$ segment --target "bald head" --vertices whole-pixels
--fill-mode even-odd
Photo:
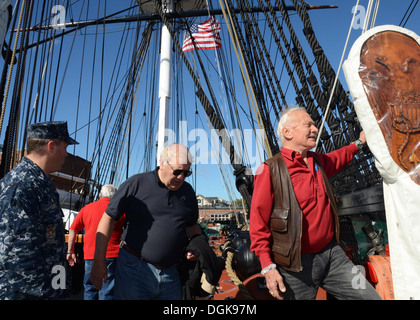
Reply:
[[[186,177],[191,175],[190,168],[192,161],[192,157],[189,151],[185,146],[178,144],[173,144],[164,148],[160,156],[160,166],[158,171],[158,175],[162,183],[164,183],[167,188],[173,191],[178,190],[182,185]]]
[[[167,162],[171,163],[186,164],[191,164],[192,162],[192,158],[191,154],[188,149],[188,148],[183,145],[179,144],[171,144],[164,148],[160,156],[160,164]]]

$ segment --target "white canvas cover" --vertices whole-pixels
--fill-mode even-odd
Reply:
[[[383,178],[384,200],[385,205],[394,292],[396,299],[420,299],[420,187],[419,180],[420,165],[418,161],[420,150],[419,128],[420,118],[420,59],[416,58],[420,55],[420,37],[412,31],[400,27],[388,25],[373,28],[362,34],[354,44],[347,59],[343,65],[343,69],[360,123],[366,135],[368,145],[375,159],[376,166]],[[374,57],[373,64],[377,64],[379,70],[366,70],[372,67],[361,64],[361,55],[375,55],[375,50],[362,50],[365,43],[385,32],[396,32],[402,34],[397,36],[412,38],[411,42],[418,45],[405,57],[406,51],[394,45],[394,58],[387,55],[386,48],[388,44],[381,45],[384,51]],[[388,96],[384,94],[372,100],[372,95],[368,96],[370,89],[379,91],[384,87],[396,97],[384,103],[383,99]],[[407,76],[408,70],[411,74],[404,84],[397,82]],[[369,77],[369,81],[377,79],[376,84],[367,84],[365,76]],[[379,103],[384,104],[383,109],[387,112],[379,111]],[[402,143],[397,141],[397,137],[404,139]],[[390,147],[393,142],[401,145]],[[392,65],[391,59],[399,60]],[[401,77],[395,80],[399,73]]]

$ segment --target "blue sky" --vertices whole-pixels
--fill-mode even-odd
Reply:
[[[121,88],[125,86],[124,73],[130,61],[130,54],[134,46],[133,35],[136,30],[131,30],[131,35],[126,42],[120,42],[123,29],[122,25],[112,24],[106,27],[106,38],[102,38],[102,26],[98,27],[98,34],[95,25],[84,29],[75,36],[67,36],[66,41],[56,40],[53,49],[56,54],[63,43],[62,60],[67,62],[56,63],[58,77],[55,102],[57,106],[53,120],[68,120],[69,130],[80,143],[77,147],[68,147],[69,152],[88,159],[97,156],[94,146],[98,128],[97,118],[100,105],[105,110],[103,121],[112,116],[114,107],[122,102]],[[240,196],[236,190],[232,167],[226,158],[222,158],[223,166],[219,166],[215,157],[210,156],[211,151],[219,151],[223,156],[222,147],[208,141],[210,135],[203,109],[193,92],[194,88],[190,76],[183,66],[182,61],[176,60],[172,71],[177,74],[178,82],[172,82],[171,108],[182,104],[180,113],[171,112],[170,128],[181,143],[185,140],[189,147],[202,147],[197,155],[199,159],[197,166],[193,165],[194,175],[187,179],[195,188],[197,193],[206,196],[216,196],[229,200]],[[138,82],[134,123],[138,125],[132,132],[132,151],[130,159],[129,176],[147,167],[154,166],[154,158],[145,159],[144,153],[145,143],[150,137],[149,127],[156,121],[158,103],[156,97],[149,95],[157,81],[155,72],[159,56],[157,52],[150,51]],[[358,1],[340,0],[309,0],[310,5],[339,5],[337,9],[311,10],[309,13],[315,33],[333,68],[338,69],[352,17],[352,9]],[[399,25],[412,0],[381,0],[375,26],[386,24]],[[224,96],[224,92],[219,80],[215,73],[218,68],[214,52],[207,52],[203,57],[205,68],[209,69],[210,80],[215,82],[215,94],[220,101],[222,112],[229,123],[229,131],[234,128],[235,118],[231,117]],[[66,21],[92,19],[98,16],[102,16],[105,9],[103,5],[98,8],[96,1],[90,1],[90,15],[83,14],[79,16],[80,6],[88,4],[83,1],[74,1],[72,6],[67,9]],[[250,149],[248,153],[251,159],[251,166],[254,171],[265,157],[255,139],[249,138],[245,143]],[[346,55],[354,42],[361,33],[363,10],[368,8],[368,1],[359,1],[356,23],[352,31]],[[420,35],[420,8],[416,8],[405,27]],[[106,13],[109,14],[129,6],[132,1],[124,0],[107,1]],[[240,87],[235,85],[237,103],[246,110],[248,106],[244,93]],[[221,21],[223,44],[226,53],[229,49],[226,25],[222,17],[216,17]],[[232,59],[227,64],[232,67],[236,82],[240,83],[239,71],[236,60]],[[155,32],[150,41],[151,48],[159,48],[159,33]],[[242,115],[242,123],[241,132],[252,131],[246,116]],[[293,90],[287,90],[286,99],[289,104],[295,104],[295,95]],[[296,31],[303,45],[306,41],[300,28],[296,27]],[[347,90],[346,82],[341,71],[339,80]],[[290,13],[292,21],[300,23],[298,16]],[[125,178],[125,172],[121,172],[118,181],[122,182]],[[122,57],[119,74],[116,59]],[[196,18],[195,23],[203,22],[207,17]],[[120,161],[125,163],[126,157],[121,154]],[[4,128],[0,137],[2,144],[4,137]],[[101,146],[106,147],[108,135]],[[150,142],[153,146],[155,139],[152,135]],[[210,1],[217,5],[219,1]],[[24,103],[32,105],[34,101]],[[179,86],[183,90],[176,91]],[[187,136],[180,134],[185,131]],[[196,140],[201,135],[202,140]],[[103,123],[101,130],[105,128]]]
[[[316,10],[310,11],[310,17],[319,41],[322,46],[334,69],[338,69],[339,64],[349,29],[353,13],[352,9],[356,4],[357,1],[350,1],[348,0],[334,1],[314,0],[308,2],[313,5],[330,4],[334,4],[340,6],[336,9],[326,10]],[[384,25],[400,25],[401,22],[412,0],[402,0],[398,1],[392,0],[381,0],[375,22],[375,26]],[[408,21],[404,26],[420,35],[420,7],[417,5]],[[362,30],[358,27],[362,24],[360,20],[363,16],[363,12],[357,10],[356,15],[355,27],[352,30],[345,57],[347,56],[351,46],[361,34]],[[367,10],[369,1],[360,0],[358,4]],[[346,81],[341,71],[340,76],[340,80],[347,89]]]
[[[312,0],[307,2],[312,5],[323,5],[330,4],[340,6],[335,9],[313,10],[309,11],[310,18],[318,40],[326,54],[333,68],[338,71],[341,56],[343,51],[353,15],[352,10],[357,1],[341,0]],[[394,1],[396,0],[381,0],[376,19],[375,26],[387,24],[395,25],[399,25],[403,18],[412,0]],[[360,8],[356,11],[356,15],[353,28],[351,28],[351,34],[345,56],[346,58],[352,45],[362,32],[361,28],[363,24],[361,20],[363,17],[363,10],[368,8],[368,1],[359,1]],[[226,198],[223,188],[218,187],[208,186],[198,183],[196,188],[198,193]],[[420,7],[416,7],[413,12],[405,27],[420,35]],[[343,86],[347,91],[347,85],[343,73],[340,72],[339,78]],[[291,91],[287,101],[291,104],[295,104],[294,96]],[[209,165],[208,172],[215,172],[213,178],[217,175],[217,171]],[[295,32],[301,32],[297,28]],[[306,40],[301,40],[302,44]]]

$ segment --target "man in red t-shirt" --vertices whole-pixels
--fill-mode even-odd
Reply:
[[[276,299],[315,299],[319,285],[338,299],[380,299],[379,294],[366,282],[365,290],[355,289],[352,282],[359,273],[334,239],[337,217],[332,208],[327,189],[330,184],[323,179],[322,169],[325,174],[325,179],[332,176],[347,166],[366,142],[364,131],[356,142],[327,154],[320,154],[309,151],[315,147],[318,130],[306,110],[298,107],[289,109],[281,117],[277,131],[282,143],[280,153],[264,162],[256,171],[250,217],[251,250],[259,257],[262,269],[261,273],[265,276],[268,290]],[[292,203],[285,210],[281,204],[285,201]],[[290,181],[284,173],[283,167],[286,166]],[[277,185],[283,189],[283,193],[272,186]],[[285,197],[284,190],[289,190],[289,195]],[[279,176],[273,182],[272,175]],[[282,176],[284,181],[278,182]],[[282,217],[286,219],[279,223]],[[285,216],[288,211],[289,217]]]
[[[100,199],[97,201],[89,204],[82,208],[74,220],[70,228],[69,233],[67,257],[70,266],[74,266],[76,260],[76,256],[74,252],[74,246],[77,233],[85,228],[84,239],[84,256],[85,264],[84,287],[84,300],[113,300],[114,296],[114,278],[116,262],[118,255],[120,242],[125,221],[125,215],[122,216],[115,226],[107,248],[106,257],[107,267],[108,271],[107,280],[103,285],[99,292],[90,280],[90,273],[93,262],[95,249],[96,233],[99,222],[116,190],[113,185],[105,185],[101,188]]]

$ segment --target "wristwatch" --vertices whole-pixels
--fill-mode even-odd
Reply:
[[[357,140],[353,143],[355,143],[359,151],[362,150],[363,146],[363,143],[359,140]]]
[[[274,264],[270,264],[261,270],[261,274],[264,275],[269,271],[274,270],[272,269],[276,269],[276,264],[272,263]]]

